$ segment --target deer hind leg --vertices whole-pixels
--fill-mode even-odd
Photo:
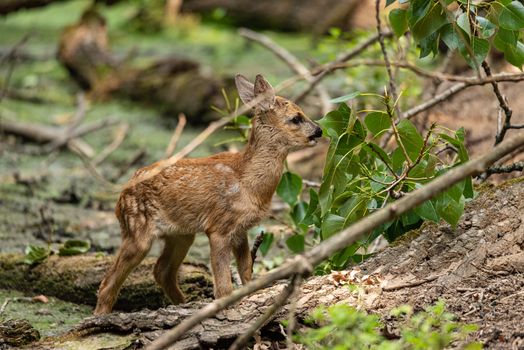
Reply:
[[[184,295],[180,289],[178,283],[178,270],[195,238],[195,235],[190,234],[186,235],[178,234],[180,235],[166,236],[164,248],[162,254],[158,259],[154,269],[154,275],[157,282],[162,288],[167,297],[171,300],[173,304],[179,304],[184,302]]]
[[[235,257],[238,269],[239,274],[243,285],[250,281],[252,276],[252,259],[249,247],[248,241],[247,234],[244,234],[240,236],[233,246],[233,253]]]
[[[123,234],[123,240],[115,261],[106,274],[99,287],[97,304],[94,313],[96,315],[110,313],[116,301],[119,292],[125,280],[133,269],[145,258],[151,247],[154,235],[152,234],[151,229],[146,229],[143,235]]]
[[[210,253],[211,263],[214,281],[214,295],[216,299],[223,297],[231,293],[233,288],[231,280],[230,262],[231,260],[231,241],[229,235],[218,232],[208,232],[208,236],[210,243]]]

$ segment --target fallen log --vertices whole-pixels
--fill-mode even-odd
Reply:
[[[0,254],[0,289],[12,289],[55,297],[80,304],[95,305],[97,289],[105,273],[112,262],[113,257],[105,256],[97,256],[93,254],[67,257],[51,256],[39,265],[29,266],[23,262],[25,256],[18,254]],[[134,270],[124,284],[123,288],[119,295],[115,308],[119,310],[137,310],[143,308],[158,308],[170,304],[153,278],[153,267],[157,258],[146,258],[142,264]],[[188,301],[202,300],[213,296],[211,277],[208,270],[204,265],[184,263],[181,268],[180,279],[181,288],[184,292]]]
[[[304,319],[316,306],[346,303],[380,315],[388,332],[395,331],[399,325],[389,317],[391,309],[404,304],[409,304],[418,311],[442,298],[461,323],[478,323],[479,329],[474,335],[475,339],[482,342],[486,348],[510,348],[522,339],[521,312],[524,308],[524,299],[520,297],[523,288],[524,256],[522,244],[524,240],[524,177],[497,187],[483,186],[478,197],[467,205],[465,213],[455,229],[446,224],[428,224],[406,236],[394,245],[377,254],[352,271],[333,272],[329,275],[310,278],[302,286],[296,301],[296,313],[300,327],[305,327]],[[62,346],[65,342],[78,348],[85,344],[110,339],[121,343],[120,348],[134,344],[135,348],[141,348],[208,304],[201,302],[185,304],[152,311],[146,310],[133,313],[119,313],[87,318],[73,332],[57,338],[50,338],[37,344],[39,348],[50,349]],[[284,287],[284,283],[278,282],[272,286],[247,297],[235,305],[202,322],[183,336],[171,349],[228,348],[238,335],[243,334],[272,304]],[[284,340],[281,322],[286,319],[290,308],[289,304],[272,316],[261,329],[262,341],[277,342]],[[349,284],[358,287],[356,292],[348,288]]]
[[[112,95],[137,101],[153,106],[168,114],[177,115],[182,112],[188,117],[188,121],[193,123],[203,121],[210,117],[211,111],[210,106],[223,106],[223,99],[220,90],[222,84],[220,80],[211,74],[204,73],[197,62],[172,56],[151,63],[145,67],[139,67],[132,64],[129,60],[123,61],[116,59],[111,51],[104,17],[92,8],[84,12],[77,24],[66,27],[60,38],[57,58],[81,88],[89,92],[91,97],[97,99],[105,99]]]

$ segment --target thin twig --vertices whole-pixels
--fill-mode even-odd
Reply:
[[[425,278],[419,279],[412,281],[384,287],[381,289],[384,291],[394,291],[405,288],[409,288],[421,285],[428,282],[435,280],[441,276],[442,275],[437,275],[433,276],[430,276]]]
[[[186,124],[187,120],[186,116],[182,113],[180,113],[178,117],[178,122],[174,132],[166,149],[165,154],[165,158],[172,156],[177,144]]]
[[[520,161],[507,165],[500,165],[489,167],[486,172],[487,175],[505,173],[509,173],[515,171],[523,171],[524,169],[524,161]]]
[[[29,34],[25,34],[9,51],[9,52],[4,55],[0,60],[0,65],[5,61],[11,61],[8,67],[5,79],[4,80],[4,87],[0,94],[0,102],[5,98],[8,93],[9,86],[12,75],[17,62],[18,62],[17,55],[18,50],[27,42],[31,35]]]
[[[285,303],[293,292],[295,287],[295,282],[296,277],[294,277],[283,290],[278,296],[276,300],[265,310],[264,314],[259,317],[250,327],[245,333],[237,337],[233,344],[230,346],[229,350],[236,350],[243,349],[247,343],[260,328],[267,324],[270,319]]]
[[[298,103],[313,90],[315,86],[331,72],[333,71],[333,68],[342,63],[348,61],[357,56],[378,40],[378,33],[373,35],[351,50],[338,56],[334,61],[327,64],[321,67],[321,68],[315,76],[314,80],[310,82],[308,86],[301,92],[291,99]],[[382,33],[384,37],[391,37],[393,32]]]
[[[115,136],[114,140],[95,157],[92,162],[94,166],[95,166],[101,163],[122,144],[128,133],[129,127],[129,123],[123,123],[118,129]]]
[[[406,160],[408,164],[408,167],[411,167],[412,165],[411,159],[410,159],[406,149],[405,146],[404,146],[397,128],[395,118],[392,111],[390,103],[390,96],[387,95],[387,91],[386,89],[384,99],[386,107],[386,111],[390,119],[391,124],[392,126],[393,134],[397,143],[401,149]]]
[[[296,317],[297,298],[298,292],[303,281],[302,275],[295,275],[295,276],[292,282],[293,284],[293,289],[292,293],[290,297],[291,300],[288,313],[289,313],[288,317],[287,334],[286,340],[287,346],[287,350],[291,350],[295,349],[292,337],[294,331],[296,327]]]
[[[73,139],[73,135],[75,131],[80,125],[85,117],[86,113],[86,102],[85,97],[83,93],[79,93],[77,96],[77,108],[72,120],[67,126],[61,136],[48,144],[45,148],[45,152],[48,153],[52,152],[57,149],[62,147],[67,144],[67,142]]]
[[[510,123],[513,112],[509,106],[507,102],[506,97],[502,95],[499,87],[497,82],[491,82],[492,87],[497,99],[499,103],[500,108],[504,111],[505,117],[504,122],[496,136],[495,141],[495,146],[503,140],[508,129],[511,125]],[[487,77],[491,77],[492,75],[491,69],[489,65],[486,61],[482,61],[482,66]]]
[[[268,37],[264,35],[245,28],[239,28],[239,34],[245,38],[251,40],[260,44],[268,49],[284,62],[296,73],[301,75],[310,83],[315,79],[308,68],[301,63],[296,56],[292,55],[288,50],[280,46]],[[322,107],[322,114],[325,115],[333,108],[330,102],[330,97],[326,89],[322,85],[318,84],[315,88],[320,99]]]
[[[378,39],[381,49],[383,55],[383,59],[389,79],[389,87],[390,93],[393,98],[394,107],[397,115],[400,121],[402,117],[398,101],[398,95],[394,76],[393,75],[386,47],[384,42],[384,38],[381,26],[380,11],[380,0],[376,0],[375,3],[376,27],[377,29]],[[391,122],[394,124],[394,121]]]
[[[81,159],[84,165],[90,174],[103,185],[109,188],[113,192],[120,192],[120,186],[108,180],[99,173],[87,155],[80,149],[76,147],[74,143],[69,142],[67,145],[68,149],[71,151]]]
[[[184,334],[203,320],[212,316],[246,296],[280,279],[287,278],[295,274],[305,274],[322,261],[339,250],[357,241],[377,227],[388,222],[430,199],[466,178],[481,172],[496,161],[507,154],[524,145],[524,133],[505,141],[480,157],[471,160],[450,170],[424,186],[407,194],[397,201],[389,204],[382,209],[376,211],[322,242],[303,254],[297,255],[277,268],[253,280],[244,286],[234,291],[229,295],[212,302],[181,322],[174,328],[168,331],[145,348],[148,350],[158,350],[167,348],[173,344]]]

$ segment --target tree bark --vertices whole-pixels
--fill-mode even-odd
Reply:
[[[0,288],[11,289],[57,297],[64,300],[82,304],[95,305],[98,286],[113,260],[113,257],[90,255],[82,255],[66,257],[51,256],[39,265],[31,267],[23,262],[23,256],[18,254],[0,254]],[[146,258],[130,275],[124,284],[115,306],[116,310],[137,310],[143,308],[158,308],[170,304],[155,281],[153,275],[153,268],[156,258]],[[188,301],[200,300],[211,297],[213,293],[211,278],[207,269],[204,265],[190,264],[182,264],[180,275],[180,285],[185,294]]]

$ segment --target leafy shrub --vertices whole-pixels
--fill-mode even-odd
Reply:
[[[377,315],[368,314],[345,304],[340,304],[328,307],[320,307],[313,311],[308,322],[319,327],[307,329],[295,337],[296,341],[303,344],[309,349],[334,349],[338,350],[349,349],[356,350],[363,349],[396,350],[406,349],[413,350],[433,350],[442,349],[457,341],[464,341],[468,335],[477,329],[476,325],[466,325],[453,321],[454,317],[451,313],[447,312],[444,301],[439,301],[434,305],[429,307],[425,311],[414,314],[410,306],[402,306],[392,311],[392,315],[400,319],[400,340],[387,340],[381,335],[379,330],[382,326]],[[470,343],[465,348],[470,350],[483,348],[480,343]]]
[[[313,242],[327,239],[372,212],[416,189],[452,168],[468,160],[468,155],[464,145],[464,129],[455,132],[439,126],[432,126],[424,137],[409,120],[404,119],[395,124],[393,113],[388,96],[372,95],[383,103],[385,110],[358,111],[358,115],[365,114],[361,119],[343,102],[338,109],[329,113],[319,121],[325,135],[331,140],[319,190],[309,189],[309,201],[299,200],[303,181],[298,175],[287,172],[283,176],[276,193],[291,207],[290,214],[296,234],[287,239],[287,245],[294,252],[302,252],[308,238]],[[452,187],[432,200],[426,202],[398,218],[376,229],[365,238],[348,247],[344,247],[327,262],[318,268],[316,272],[324,272],[334,269],[344,269],[349,263],[360,261],[366,257],[360,251],[381,234],[391,241],[412,229],[418,228],[424,220],[438,222],[442,219],[455,226],[463,213],[465,201],[474,195],[471,179],[466,179]],[[396,142],[395,148],[389,152],[379,145],[382,138],[391,134]],[[443,150],[449,150],[453,153],[442,156]],[[308,235],[313,230],[313,236]]]

